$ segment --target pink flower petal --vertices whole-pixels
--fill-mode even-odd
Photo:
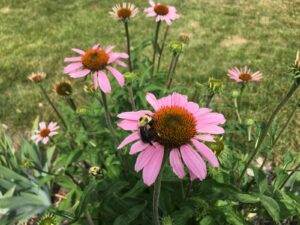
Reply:
[[[83,77],[87,75],[91,72],[89,69],[86,69],[82,70],[70,73],[69,76],[73,78],[79,78]]]
[[[46,127],[46,123],[44,122],[40,122],[39,125],[40,129],[45,129]]]
[[[224,124],[226,120],[224,117],[224,115],[219,113],[207,113],[207,114],[200,116],[197,117],[199,126],[201,123],[201,125],[212,124],[218,125],[219,124]]]
[[[131,155],[135,154],[142,151],[147,148],[150,144],[146,143],[145,143],[142,141],[138,141],[132,145],[129,153]]]
[[[46,137],[42,139],[43,144],[47,144],[49,140],[49,139],[50,138]]]
[[[108,53],[116,46],[111,46],[111,45],[107,47],[105,51],[107,53]]]
[[[139,132],[135,132],[131,134],[126,137],[120,144],[117,148],[118,149],[120,149],[132,142],[136,140],[140,139],[140,135]]]
[[[192,139],[192,142],[193,144],[197,149],[202,156],[214,167],[219,167],[219,163],[217,158],[213,152],[204,144],[200,142],[195,139]]]
[[[137,121],[124,120],[120,122],[117,125],[121,128],[125,130],[131,131],[132,130],[138,130],[138,125]]]
[[[111,91],[111,87],[110,82],[106,74],[102,71],[98,71],[98,82],[101,89],[104,93],[110,93]]]
[[[177,149],[173,149],[172,151],[171,149],[169,160],[172,167],[174,173],[181,179],[183,179],[186,174],[184,170],[184,167],[181,158],[180,153]]]
[[[185,106],[185,107],[190,113],[195,114],[199,109],[199,105],[196,103],[192,102],[188,102]]]
[[[215,142],[214,136],[212,135],[199,135],[195,136],[195,138],[203,141],[210,142]]]
[[[201,133],[216,134],[222,134],[224,133],[224,129],[223,128],[216,125],[213,125],[210,124],[202,126],[197,126],[197,132]]]
[[[163,160],[164,152],[163,148],[159,147],[158,147],[153,151],[154,153],[152,157],[148,163],[147,163],[143,169],[143,179],[145,184],[149,186],[153,184],[155,181],[161,169],[162,162]]]
[[[107,66],[107,68],[112,74],[118,82],[121,87],[123,87],[125,83],[125,80],[123,75],[116,69],[110,66]]]
[[[100,46],[100,44],[97,44],[93,46],[92,49],[94,49],[94,50],[99,48]]]
[[[69,73],[75,71],[80,68],[84,66],[83,65],[81,62],[76,62],[78,63],[73,63],[69,65],[64,68],[64,73]]]
[[[154,146],[151,146],[150,144],[150,146],[140,153],[137,158],[135,165],[135,171],[138,172],[144,168],[148,163],[155,153],[156,153],[155,150]]]
[[[189,169],[190,176],[190,180],[193,181],[198,177],[190,170]]]
[[[143,110],[139,111],[125,112],[124,112],[116,116],[119,118],[129,120],[135,120],[137,122],[140,118],[142,116],[146,114],[148,115],[152,115],[152,112],[147,110]]]
[[[115,63],[120,66],[123,67],[127,67],[126,63],[123,62],[119,60],[115,60]]]
[[[147,93],[146,95],[146,99],[148,102],[153,108],[153,109],[158,110],[159,108],[158,102],[155,96],[151,93]]]
[[[183,160],[189,169],[190,170],[201,180],[204,180],[206,176],[207,172],[206,170],[206,166],[204,162],[196,151],[189,145],[184,145],[180,147],[180,149],[181,155]]]
[[[84,55],[85,53],[85,51],[79,49],[73,48],[72,49],[73,51],[81,55]]]
[[[58,134],[58,132],[53,131],[55,132],[50,132],[48,136],[50,137]]]
[[[180,106],[184,107],[188,102],[187,100],[187,96],[179,94],[179,93],[174,92],[172,95],[172,105],[175,106]]]
[[[81,61],[82,57],[68,57],[70,58],[66,58],[65,57],[64,62],[77,62]]]

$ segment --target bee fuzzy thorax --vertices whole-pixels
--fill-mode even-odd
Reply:
[[[156,133],[154,129],[154,121],[151,116],[147,115],[144,115],[139,118],[138,125],[140,133],[141,138],[143,142],[152,144],[152,141],[154,141],[155,135]]]

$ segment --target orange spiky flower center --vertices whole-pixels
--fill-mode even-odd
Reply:
[[[248,81],[252,79],[252,78],[251,74],[247,73],[243,73],[241,74],[240,74],[239,78],[243,81]]]
[[[174,148],[189,143],[191,139],[196,135],[196,120],[192,114],[185,109],[181,107],[177,106],[168,106],[160,109],[152,115],[154,122],[154,127],[156,134],[156,141],[165,146],[169,148]]]
[[[109,60],[109,56],[105,51],[97,49],[90,49],[89,51],[88,49],[82,57],[82,62],[84,66],[93,71],[97,71],[105,68]]]
[[[45,128],[41,130],[40,129],[39,135],[44,138],[44,137],[48,137],[48,136],[50,133],[51,132],[49,128]]]
[[[159,5],[155,5],[154,8],[155,13],[159,15],[164,16],[168,14],[169,10],[168,6],[163,4],[157,4]]]
[[[130,9],[126,8],[122,8],[118,10],[117,13],[118,17],[123,19],[127,19],[130,18],[132,11]]]

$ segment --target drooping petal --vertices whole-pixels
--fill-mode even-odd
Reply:
[[[140,139],[140,135],[139,132],[135,132],[129,135],[121,142],[117,148],[117,149],[121,149],[122,148],[128,144],[136,140]]]
[[[64,68],[64,73],[69,73],[75,71],[83,66],[84,65],[80,62],[76,62],[78,63],[73,63],[69,65]]]
[[[101,89],[104,93],[110,93],[111,91],[111,87],[110,82],[106,74],[102,71],[98,71],[98,82]]]
[[[46,137],[42,139],[43,144],[47,144],[49,140],[49,139],[50,138]]]
[[[123,87],[125,83],[125,80],[123,75],[116,69],[110,66],[107,66],[107,68],[112,74],[118,82],[121,87]]]
[[[146,143],[145,143],[142,141],[138,141],[132,145],[129,153],[131,155],[135,154],[142,151],[147,148],[150,144]]]
[[[98,72],[94,72],[93,77],[94,88],[97,89],[99,85],[98,80]]]
[[[137,121],[125,120],[122,121],[117,124],[120,128],[121,128],[125,130],[131,131],[132,130],[136,130],[138,129],[138,125]]]
[[[119,60],[117,60],[114,62],[120,66],[125,67],[127,67],[126,63],[123,62]]]
[[[206,176],[207,172],[206,170],[206,166],[204,162],[196,151],[189,145],[184,145],[180,147],[180,149],[181,155],[183,160],[189,169],[190,170],[201,180],[204,180]]]
[[[149,146],[143,151],[138,155],[135,165],[135,171],[138,172],[144,168],[146,164],[147,165],[148,164],[150,160],[156,152],[153,150],[155,150],[154,146],[150,146],[152,145]]]
[[[155,181],[161,169],[162,162],[163,160],[164,152],[163,148],[159,147],[156,147],[154,151],[153,151],[154,153],[152,157],[148,163],[147,163],[143,169],[143,179],[145,184],[149,186],[153,184]]]
[[[184,170],[184,167],[181,159],[180,152],[179,153],[178,149],[173,149],[172,151],[171,149],[169,160],[170,160],[170,164],[172,167],[174,173],[181,179],[183,179],[186,174]]]
[[[200,142],[195,139],[192,139],[192,142],[193,144],[202,156],[214,167],[219,167],[219,163],[217,158],[213,152],[204,144]]]
[[[83,77],[87,75],[91,72],[89,69],[84,69],[84,70],[73,72],[68,75],[73,78],[78,78]]]

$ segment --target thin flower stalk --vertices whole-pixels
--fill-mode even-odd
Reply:
[[[160,27],[161,25],[161,21],[158,21],[156,26],[155,37],[154,35],[153,46],[153,51],[152,62],[151,77],[153,77],[154,73],[155,64],[156,60],[156,55],[158,48],[158,40]]]
[[[234,98],[234,106],[235,110],[238,120],[239,123],[242,124],[242,120],[240,114],[238,104],[238,99],[236,98]]]
[[[76,113],[77,111],[77,106],[74,100],[72,99],[74,98],[69,97],[67,98],[66,99],[67,103],[68,103],[72,110]],[[85,131],[89,130],[88,129],[86,124],[83,118],[79,115],[78,114],[78,119]]]
[[[209,108],[210,106],[210,104],[215,94],[214,93],[210,93],[207,98],[206,103],[206,107]]]
[[[252,154],[246,164],[239,178],[238,179],[238,184],[240,184],[244,175],[246,174],[247,169],[255,157],[259,152],[261,146],[268,133],[269,129],[275,118],[278,113],[281,109],[293,95],[295,93],[299,86],[299,82],[298,84],[296,80],[292,85],[289,91],[286,95],[279,103],[271,115],[263,132],[261,136],[258,141],[257,145],[254,150]]]
[[[170,89],[173,79],[174,74],[176,69],[180,54],[177,54],[175,57],[173,67],[169,76],[169,79],[167,85],[167,89]]]
[[[279,189],[280,191],[283,187],[284,189],[284,187],[289,180],[294,174],[295,172],[299,171],[300,167],[300,164],[297,166],[291,171],[290,172],[286,178],[280,186]]]
[[[160,53],[158,57],[158,59],[157,72],[159,72],[161,62],[162,56],[164,49],[166,41],[169,31],[169,26],[167,26],[165,31],[161,47]]]
[[[54,104],[49,97],[46,91],[42,85],[39,85],[40,88],[42,92],[49,104],[52,108],[56,114],[57,116],[61,121],[66,130],[67,130],[67,125],[65,121],[60,113]]]
[[[112,135],[112,136],[114,143],[118,143],[118,140],[113,126],[112,123],[108,107],[106,96],[104,92],[102,90],[101,92],[101,102],[102,102],[105,113],[105,117],[108,129],[109,129]]]
[[[126,45],[128,57],[128,68],[129,72],[132,72],[133,70],[133,66],[131,60],[130,39],[130,37],[128,25],[128,20],[125,20],[123,21],[125,30],[126,38]],[[136,110],[136,104],[135,104],[133,92],[132,85],[130,85],[129,84],[128,89],[129,100],[131,104],[133,110]]]
[[[159,200],[161,188],[161,184],[163,173],[164,166],[165,162],[163,162],[160,172],[154,184],[153,199],[153,224],[156,225],[160,225],[159,210]]]

